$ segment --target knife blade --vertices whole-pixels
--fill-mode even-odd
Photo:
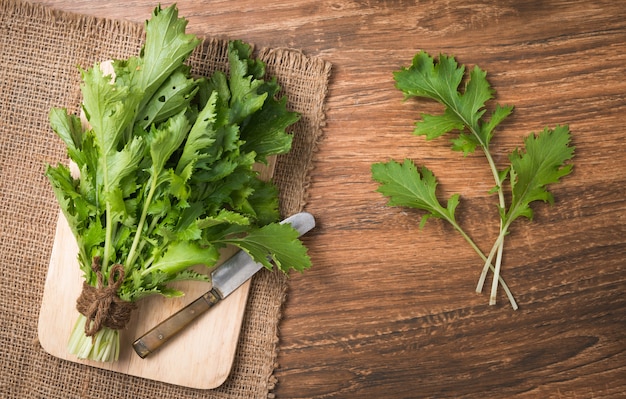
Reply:
[[[136,353],[143,359],[162,346],[194,320],[220,302],[248,280],[264,266],[260,263],[256,263],[245,251],[240,250],[228,260],[213,270],[211,274],[212,288],[207,292],[168,318],[134,341],[132,345]],[[285,219],[280,223],[288,223],[302,235],[315,227],[315,219],[310,213],[300,212]]]

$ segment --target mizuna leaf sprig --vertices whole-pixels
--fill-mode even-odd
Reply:
[[[510,164],[501,170],[497,167],[491,152],[491,140],[499,124],[512,113],[513,107],[496,104],[490,115],[486,117],[486,102],[494,97],[495,93],[486,79],[486,72],[475,66],[466,78],[465,66],[458,64],[453,57],[442,55],[436,60],[423,50],[413,57],[412,66],[394,72],[396,87],[404,93],[405,99],[416,97],[434,100],[446,107],[440,115],[422,114],[415,127],[414,134],[422,135],[431,140],[449,133],[455,133],[452,143],[452,150],[462,152],[465,156],[479,148],[484,154],[495,184],[493,191],[498,197],[499,233],[489,253],[485,255],[456,221],[455,212],[461,196],[456,193],[448,199],[445,208],[439,201],[436,195],[437,180],[432,172],[425,166],[419,168],[408,158],[402,163],[391,161],[372,165],[372,178],[379,183],[378,191],[389,198],[388,205],[416,208],[427,212],[422,219],[419,227],[423,227],[429,217],[440,218],[450,223],[474,249],[484,262],[476,290],[481,293],[489,269],[494,273],[489,303],[495,305],[498,285],[502,285],[513,308],[518,306],[510,290],[500,275],[505,238],[513,222],[520,217],[533,218],[531,203],[538,200],[553,203],[553,196],[547,189],[548,185],[558,183],[562,177],[571,173],[574,153],[568,126],[557,126],[553,129],[545,128],[538,134],[532,133],[524,139],[524,146],[511,152],[508,157]],[[507,205],[505,191],[510,188],[511,199]],[[465,79],[464,88],[460,89]]]

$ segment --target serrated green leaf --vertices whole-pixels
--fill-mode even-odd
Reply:
[[[276,186],[270,182],[266,182],[256,179],[250,183],[254,190],[246,199],[247,202],[257,223],[262,226],[275,221],[278,220],[280,215],[279,210],[278,190]]]
[[[436,193],[437,182],[433,173],[427,168],[423,166],[418,170],[416,165],[406,158],[402,164],[395,161],[384,163],[377,163],[372,165],[372,178],[380,184],[377,191],[389,198],[388,205],[408,207],[426,211],[426,220],[422,219],[422,226],[429,217],[439,218],[453,222],[455,221],[455,210],[459,202],[459,197],[456,193],[448,200],[447,207],[443,207],[437,198]]]
[[[182,208],[187,207],[188,205],[187,201],[190,195],[191,190],[189,185],[187,184],[188,176],[180,176],[175,173],[173,169],[167,169],[168,176],[168,180],[169,184],[167,188],[167,193],[173,196],[179,201],[178,206]]]
[[[496,107],[491,116],[488,122],[481,125],[481,135],[485,138],[486,142],[490,142],[493,135],[494,129],[507,117],[511,114],[514,108],[513,106],[501,106],[500,104],[496,104]]]
[[[414,57],[412,65],[394,73],[397,88],[401,90],[407,97],[423,97],[433,99],[445,106],[444,113],[440,115],[422,114],[422,120],[416,123],[415,134],[424,135],[429,139],[435,138],[456,130],[461,134],[459,138],[453,141],[453,150],[461,151],[466,155],[474,151],[477,144],[487,151],[495,127],[511,112],[512,108],[506,107],[498,107],[484,128],[482,118],[486,110],[485,106],[486,102],[493,97],[493,91],[486,79],[486,72],[476,66],[471,70],[463,92],[459,90],[465,71],[465,66],[459,66],[454,58],[443,55],[436,61],[429,55],[422,51]],[[464,135],[463,130],[469,131],[470,135]]]
[[[191,164],[195,164],[204,151],[215,143],[216,139],[216,130],[215,126],[217,114],[216,104],[218,100],[218,92],[213,90],[205,106],[199,114],[194,124],[191,128],[184,146],[182,154],[179,159],[176,168],[177,173],[181,173],[183,169],[187,167]]]
[[[181,145],[187,136],[189,129],[188,121],[182,112],[170,118],[164,124],[157,128],[156,127],[151,130],[150,149],[150,154],[152,161],[152,169],[155,175],[161,173],[170,157]]]
[[[227,210],[228,209],[221,209],[215,216],[207,217],[198,220],[198,228],[204,229],[215,226],[224,224],[245,226],[249,226],[251,222],[249,218],[239,213]]]
[[[122,191],[119,187],[110,190],[105,193],[104,199],[109,206],[108,211],[110,213],[111,217],[110,221],[116,223],[122,223],[129,215],[127,214]]]
[[[229,56],[228,54],[230,69],[229,80],[231,93],[230,104],[229,123],[241,124],[246,118],[263,107],[268,94],[260,90],[264,82],[258,78],[265,71],[260,61],[254,61],[250,60],[251,52],[251,47],[239,41],[229,42]]]
[[[142,137],[134,137],[121,151],[112,151],[107,157],[107,161],[106,169],[103,166],[103,170],[106,170],[106,175],[108,183],[107,184],[110,189],[117,189],[121,182],[128,176],[134,173],[143,158],[145,145]]]
[[[210,278],[209,275],[203,273],[199,273],[191,269],[183,271],[179,273],[173,278],[169,280],[169,283],[180,281],[195,281],[210,282]]]
[[[134,118],[134,112],[141,97],[141,93],[134,88],[115,84],[111,82],[111,77],[103,73],[100,68],[100,64],[95,64],[93,68],[82,72],[83,82],[81,89],[83,96],[83,110],[93,132],[94,140],[104,160],[122,144],[125,131]],[[104,163],[104,170],[106,170],[106,163]]]
[[[58,203],[71,229],[75,235],[80,233],[79,226],[85,218],[76,214],[76,207],[73,198],[79,197],[68,169],[65,165],[60,164],[56,167],[47,166],[46,175],[49,180]]]
[[[480,143],[474,135],[469,135],[464,133],[460,133],[458,137],[452,140],[452,150],[456,151],[463,152],[464,156],[474,152],[477,146],[480,146]]]
[[[427,97],[438,101],[442,98],[452,98],[457,95],[457,89],[461,82],[465,71],[464,66],[458,67],[454,58],[440,55],[438,63],[435,63],[434,59],[424,51],[420,51],[413,59],[412,64],[409,68],[404,68],[394,73],[397,88],[401,90],[407,97]]]
[[[560,178],[572,172],[573,165],[566,163],[574,156],[574,147],[570,145],[571,138],[568,126],[557,126],[554,130],[546,128],[539,134],[530,134],[524,141],[524,150],[517,149],[509,157],[512,165],[510,170],[512,193],[512,202],[507,215],[507,220],[511,221],[520,216],[532,219],[533,213],[529,203],[536,201],[553,202],[552,194],[547,191],[547,185],[559,182]]]
[[[288,111],[286,107],[286,97],[276,101],[271,95],[266,101],[262,108],[251,116],[242,127],[240,136],[244,142],[241,148],[243,152],[250,152],[254,151],[257,155],[256,161],[261,162],[267,162],[267,156],[288,153],[291,148],[293,136],[285,131],[287,128],[297,122],[301,118],[298,113]]]
[[[143,275],[155,272],[160,272],[174,275],[194,265],[213,265],[219,258],[219,253],[214,246],[204,248],[193,242],[181,241],[176,241],[169,244],[166,251],[161,258],[157,260],[148,268],[143,271]]]
[[[460,121],[458,117],[449,107],[443,114],[439,115],[422,114],[422,120],[416,122],[416,127],[414,131],[414,135],[424,135],[429,140],[434,139],[454,130],[461,130],[464,128],[464,124]]]
[[[486,79],[486,72],[475,66],[470,73],[469,79],[466,85],[464,93],[459,96],[460,102],[460,109],[459,113],[462,117],[467,125],[472,126],[477,126],[480,119],[486,110],[484,109],[486,101],[492,98],[493,92]],[[483,136],[483,141],[488,142],[487,138]]]
[[[67,147],[68,153],[73,160],[75,158],[71,155],[79,155],[82,148],[83,138],[83,132],[80,119],[74,115],[69,115],[66,109],[56,108],[52,108],[49,113],[49,117],[50,125],[54,132],[60,137]]]
[[[177,229],[176,234],[176,239],[183,241],[199,241],[202,237],[202,231],[199,227],[195,220],[188,225],[184,228],[180,229]]]
[[[274,264],[282,272],[287,272],[291,269],[301,272],[311,266],[311,261],[307,254],[306,248],[298,238],[300,233],[288,224],[272,223],[250,231],[245,237],[227,238],[223,239],[222,242],[234,245],[245,251],[256,261],[263,264],[267,269],[272,269]]]
[[[201,41],[194,35],[185,33],[187,22],[184,18],[178,18],[178,11],[176,7],[168,7],[162,10],[159,5],[154,11],[151,19],[146,22],[146,40],[141,52],[143,62],[140,66],[138,87],[143,91],[144,95],[140,110],[148,102],[163,83],[174,71],[178,69]]]
[[[187,110],[191,101],[199,89],[195,80],[189,77],[189,66],[182,66],[166,79],[142,110],[137,116],[137,120],[141,123],[142,127],[146,129],[152,124],[158,124],[179,113]]]

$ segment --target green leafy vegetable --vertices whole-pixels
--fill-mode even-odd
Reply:
[[[183,64],[201,40],[185,33],[186,21],[179,17],[175,5],[164,9],[158,7],[146,25],[146,42],[139,56],[112,61],[112,73],[106,73],[100,63],[82,72],[83,111],[89,127],[83,128],[79,117],[61,109],[52,109],[49,116],[51,127],[67,146],[68,156],[78,168],[80,177],[73,176],[66,165],[48,166],[46,172],[62,210],[78,243],[78,261],[88,287],[83,290],[79,304],[90,287],[100,291],[99,296],[119,304],[106,306],[98,300],[88,306],[90,311],[80,314],[69,342],[70,351],[82,358],[105,361],[116,360],[119,353],[119,334],[115,307],[131,309],[134,302],[148,295],[178,296],[183,294],[169,287],[169,283],[183,279],[208,280],[208,275],[189,269],[198,264],[213,266],[219,257],[218,249],[229,244],[239,247],[269,268],[303,270],[310,267],[310,261],[296,231],[289,225],[279,225],[278,190],[272,183],[260,179],[255,165],[268,162],[270,156],[289,152],[292,138],[285,129],[298,120],[299,115],[286,109],[286,98],[276,98],[280,88],[275,80],[264,80],[265,64],[252,58],[251,47],[239,41],[230,42],[228,50],[229,73],[217,72],[208,78],[191,76],[189,67]]]
[[[377,190],[389,198],[388,205],[417,208],[429,212],[421,218],[420,228],[424,227],[428,218],[433,217],[446,220],[454,226],[458,227],[455,217],[455,211],[459,201],[459,195],[455,194],[448,200],[446,208],[442,206],[436,196],[437,181],[433,173],[423,165],[419,170],[410,160],[406,159],[403,164],[392,161],[385,164],[372,164],[372,172],[376,179],[382,185]]]
[[[524,141],[525,148],[513,151],[509,156],[511,164],[502,170],[496,166],[490,150],[490,144],[496,128],[512,111],[513,107],[496,104],[488,119],[485,118],[486,102],[494,97],[494,92],[486,79],[486,73],[476,66],[471,71],[462,91],[459,89],[465,76],[465,66],[459,66],[454,58],[443,55],[436,61],[422,50],[414,58],[411,66],[394,73],[396,87],[404,93],[405,98],[420,97],[434,100],[445,106],[444,112],[438,115],[422,114],[422,119],[416,123],[414,134],[423,135],[430,140],[451,132],[457,133],[452,140],[452,150],[469,154],[479,148],[483,151],[495,183],[493,191],[498,194],[498,209],[500,217],[499,235],[487,257],[456,222],[455,212],[460,199],[459,194],[454,194],[443,207],[436,196],[437,181],[431,171],[425,167],[418,168],[408,159],[402,164],[392,161],[372,165],[372,177],[380,184],[377,191],[390,198],[387,205],[409,207],[427,211],[419,224],[422,229],[428,218],[433,217],[446,220],[460,233],[485,262],[476,291],[481,292],[489,268],[494,272],[490,304],[495,304],[498,284],[502,285],[514,309],[518,306],[500,275],[504,242],[513,221],[522,216],[532,219],[531,202],[539,200],[552,203],[553,199],[546,186],[557,182],[572,171],[572,164],[566,163],[573,158],[575,148],[570,145],[571,138],[567,126],[558,126],[553,129],[545,128],[541,133],[529,135]],[[507,207],[504,187],[508,181],[511,191],[511,200]],[[491,263],[495,257],[495,266]]]

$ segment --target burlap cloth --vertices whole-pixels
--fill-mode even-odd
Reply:
[[[44,174],[45,163],[55,163],[65,158],[65,148],[48,127],[47,112],[53,106],[78,110],[80,99],[78,66],[89,67],[94,61],[136,54],[143,39],[143,25],[76,15],[52,10],[40,5],[11,0],[0,0],[0,288],[0,396],[4,399],[139,398],[265,398],[272,395],[278,336],[278,325],[288,280],[277,273],[264,272],[254,278],[236,358],[231,375],[222,386],[214,390],[195,390],[130,376],[57,359],[43,351],[37,340],[38,317],[59,208]],[[304,207],[312,157],[321,134],[324,112],[323,108],[330,71],[330,63],[287,49],[262,49],[256,54],[267,62],[269,74],[277,76],[292,109],[302,114],[301,120],[292,130],[295,136],[293,152],[278,159],[275,180],[281,188],[281,209],[284,215],[296,212]],[[189,61],[196,73],[205,74],[225,66],[226,40],[207,39]]]

